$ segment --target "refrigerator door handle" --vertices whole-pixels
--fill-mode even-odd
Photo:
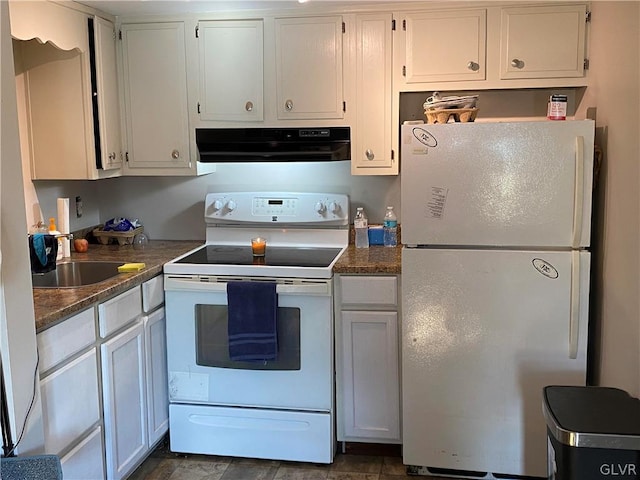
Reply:
[[[580,316],[580,252],[574,249],[571,254],[571,266],[572,270],[571,277],[571,298],[570,311],[569,334],[569,359],[577,359]]]
[[[579,248],[582,235],[583,210],[584,204],[584,136],[576,136],[575,155],[575,172],[574,205],[574,212],[572,236],[572,248]]]

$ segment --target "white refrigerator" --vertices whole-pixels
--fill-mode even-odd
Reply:
[[[546,477],[548,443],[542,409],[542,388],[547,385],[585,385],[589,298],[591,197],[593,169],[594,121],[497,122],[411,125],[402,126],[401,198],[402,278],[402,363],[403,461],[420,473],[441,473],[473,477],[473,472]]]

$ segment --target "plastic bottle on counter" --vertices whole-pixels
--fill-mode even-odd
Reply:
[[[397,218],[394,211],[392,206],[387,206],[387,207],[383,222],[383,240],[384,246],[389,247],[393,247],[397,246]]]
[[[58,261],[63,258],[63,247],[60,235],[62,232],[58,231],[55,223],[55,218],[51,217],[49,220],[48,234],[53,235],[57,235],[57,244],[58,242],[56,260]]]
[[[354,219],[355,239],[355,244],[356,248],[369,248],[368,229],[368,220],[364,211],[363,207],[357,207],[356,215]]]

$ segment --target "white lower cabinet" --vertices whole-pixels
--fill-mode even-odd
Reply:
[[[397,305],[398,285],[397,276],[339,275],[338,279],[336,313],[337,395],[338,441],[385,443],[401,443],[400,418],[399,328]]]
[[[100,480],[105,478],[100,397],[99,367],[96,337],[95,308],[91,307],[75,315],[60,323],[38,333],[37,338],[41,372],[40,389],[45,440],[45,453],[60,455],[65,480]]]
[[[163,307],[144,317],[146,376],[146,386],[148,414],[148,444],[151,446],[161,439],[168,430],[169,420],[168,410],[169,406],[168,397],[167,362],[165,319],[165,311]]]
[[[132,470],[147,452],[146,392],[144,346],[144,325],[139,321],[132,326],[101,345],[106,454],[107,474],[109,479],[119,480]]]

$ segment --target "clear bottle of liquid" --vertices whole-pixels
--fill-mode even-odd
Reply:
[[[368,220],[364,211],[363,207],[358,207],[356,213],[354,220],[355,238],[355,244],[356,248],[369,248],[368,231]]]
[[[384,246],[389,247],[393,247],[397,246],[397,218],[394,211],[392,206],[388,206],[384,217],[383,224],[383,238]]]

